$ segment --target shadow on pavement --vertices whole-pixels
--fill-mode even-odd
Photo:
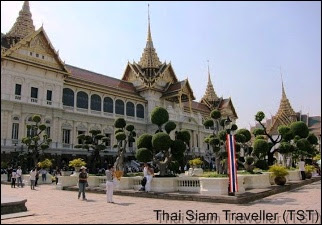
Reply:
[[[133,204],[135,203],[115,203],[115,205],[126,206],[128,206]]]

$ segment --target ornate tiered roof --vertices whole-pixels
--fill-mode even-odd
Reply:
[[[292,107],[286,95],[283,82],[282,80],[282,97],[280,103],[280,105],[278,111],[274,117],[273,116],[273,121],[271,126],[268,129],[268,133],[273,134],[277,133],[278,126],[283,125],[288,125],[292,123],[293,122],[297,121],[297,117],[295,112]]]
[[[161,63],[156,52],[155,47],[154,49],[152,38],[150,24],[150,16],[148,13],[148,30],[146,48],[145,46],[144,51],[140,60],[138,63],[143,69],[152,69],[159,68],[161,65]]]
[[[200,101],[205,100],[212,103],[218,100],[218,96],[216,94],[214,90],[214,88],[212,84],[211,77],[210,78],[209,64],[208,66],[208,82],[205,94],[204,95]]]
[[[21,39],[25,37],[29,34],[35,31],[35,27],[33,24],[32,15],[30,11],[29,2],[30,1],[24,1],[24,3],[22,9],[19,13],[19,15],[16,20],[16,21],[13,26],[10,30],[6,35],[8,37],[14,37],[19,38]]]

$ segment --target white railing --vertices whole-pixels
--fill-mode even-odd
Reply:
[[[200,190],[200,182],[199,178],[187,177],[183,177],[185,178],[179,178],[178,181],[178,191],[191,192],[199,192]]]

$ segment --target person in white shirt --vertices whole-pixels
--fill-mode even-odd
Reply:
[[[305,169],[305,163],[303,158],[302,157],[300,162],[298,162],[299,169],[301,173],[302,179],[303,180],[307,179],[306,178]]]
[[[15,188],[16,176],[16,171],[17,170],[13,169],[11,179],[11,188]]]
[[[22,171],[20,166],[18,166],[18,169],[16,173],[17,180],[17,184],[18,188],[20,183],[21,187],[22,188],[23,188],[22,177]]]
[[[36,178],[37,170],[35,167],[32,171],[31,169],[30,175],[30,179],[31,189],[34,190],[35,190],[35,184]]]
[[[154,171],[152,167],[148,164],[147,168],[147,172],[146,181],[145,190],[146,192],[150,192],[151,190],[151,185],[152,179],[154,175]]]

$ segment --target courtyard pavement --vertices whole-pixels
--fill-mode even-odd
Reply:
[[[262,223],[275,224],[281,224],[288,223],[292,224],[321,223],[321,180],[295,190],[274,195],[251,203],[239,205],[190,201],[183,201],[132,197],[115,195],[114,198],[115,204],[106,203],[106,195],[94,193],[87,193],[87,201],[77,200],[77,192],[56,190],[54,185],[42,185],[33,190],[28,187],[11,189],[10,185],[1,185],[1,195],[21,197],[27,199],[26,205],[29,213],[28,216],[1,220],[2,224],[85,224],[130,223],[134,224],[151,223],[173,224],[188,223],[200,224],[215,223],[250,223],[257,224]]]

